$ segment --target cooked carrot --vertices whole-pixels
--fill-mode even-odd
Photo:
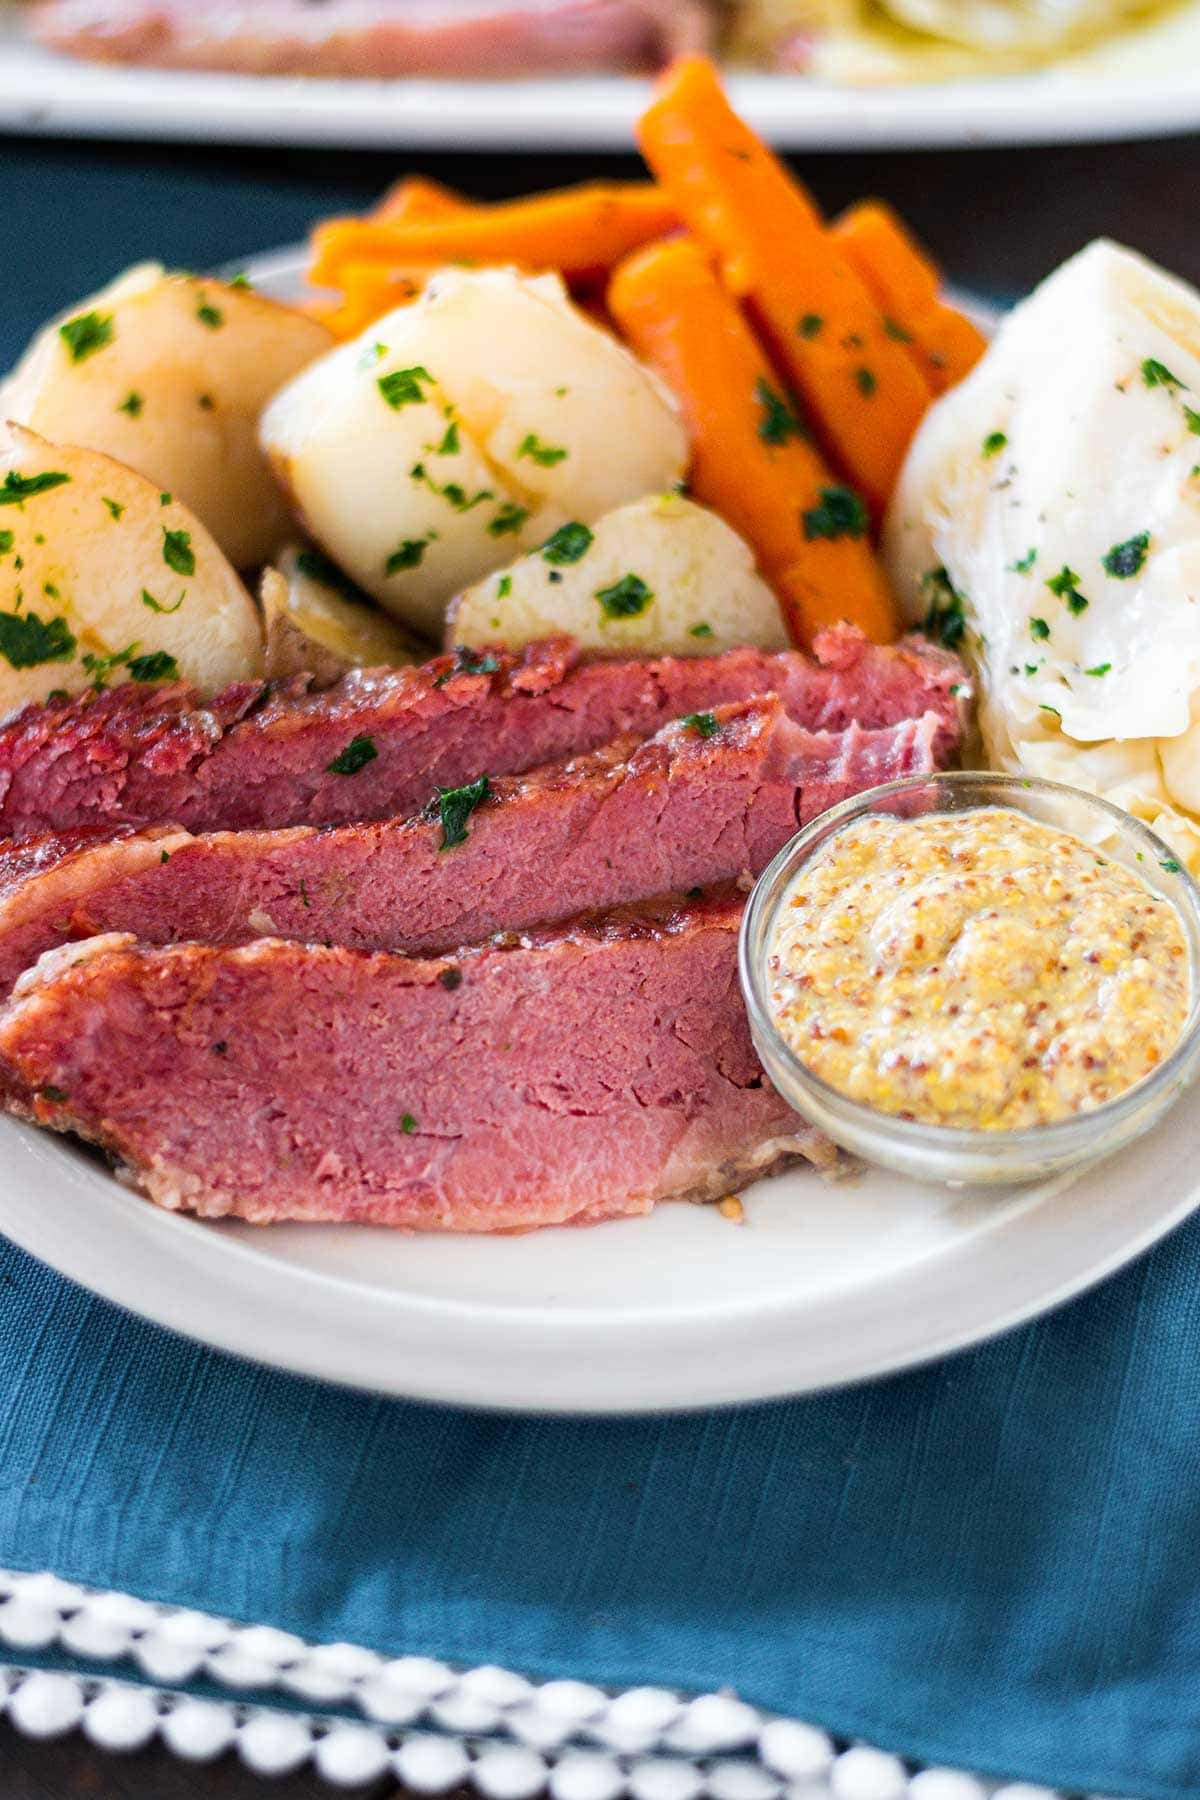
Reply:
[[[312,279],[319,284],[340,286],[342,270],[351,262],[406,266],[434,263],[509,264],[532,270],[559,270],[570,283],[601,279],[631,250],[670,231],[678,222],[672,203],[650,183],[594,184],[551,192],[526,199],[474,207],[440,221],[397,223],[393,220],[333,220],[317,227],[313,235],[314,255]]]
[[[718,255],[727,287],[745,304],[777,364],[804,399],[824,448],[865,496],[878,520],[891,492],[909,443],[931,394],[902,344],[887,335],[876,303],[859,276],[836,250],[812,201],[760,139],[732,111],[711,63],[692,57],[673,66],[640,126],[643,154],[689,228]]]
[[[342,277],[340,299],[322,312],[321,316],[337,337],[343,340],[355,337],[374,321],[399,306],[405,305],[419,297],[434,270],[430,268],[391,269],[369,264],[347,266]]]
[[[911,355],[935,392],[941,393],[968,373],[986,349],[986,338],[964,314],[940,300],[940,275],[897,214],[881,201],[865,201],[850,208],[833,225],[830,232],[841,254],[854,267],[882,310],[889,333],[907,344]]]
[[[388,189],[371,214],[374,219],[386,219],[396,223],[426,223],[447,218],[471,210],[473,202],[433,179],[409,175],[401,178]]]
[[[721,514],[752,545],[765,578],[775,587],[795,641],[807,646],[820,628],[848,618],[877,642],[890,641],[899,631],[894,606],[883,572],[870,547],[863,504],[829,470],[773,372],[735,300],[723,286],[706,252],[692,240],[680,237],[645,248],[620,265],[608,290],[608,306],[628,342],[678,396],[694,449],[689,484],[695,497]]]

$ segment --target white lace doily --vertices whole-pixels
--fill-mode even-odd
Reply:
[[[918,1768],[866,1744],[843,1744],[818,1727],[765,1714],[729,1692],[690,1696],[648,1686],[614,1693],[577,1680],[535,1681],[491,1665],[461,1671],[432,1658],[388,1658],[349,1643],[315,1645],[270,1626],[246,1625],[64,1581],[53,1574],[0,1571],[0,1642],[15,1658],[0,1665],[0,1711],[26,1736],[46,1739],[79,1729],[104,1750],[131,1751],[158,1737],[179,1758],[206,1762],[232,1749],[257,1774],[284,1774],[310,1762],[332,1784],[352,1787],[391,1773],[417,1794],[438,1795],[468,1781],[488,1800],[623,1800],[942,1800],[1061,1800],[1050,1789],[991,1781],[948,1768]],[[128,1661],[139,1673],[128,1678],[22,1667],[21,1655],[56,1653],[89,1666]],[[206,1698],[179,1691],[193,1680],[228,1691],[229,1698]],[[289,1699],[289,1710],[252,1697],[271,1693]]]

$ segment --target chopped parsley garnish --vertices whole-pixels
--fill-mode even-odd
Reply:
[[[170,858],[170,853],[164,849],[161,851],[160,858],[160,864],[165,864],[169,862]]]
[[[1186,385],[1161,362],[1153,358],[1145,358],[1141,364],[1141,372],[1144,383],[1149,388],[1161,386],[1173,391],[1178,391]]]
[[[713,628],[707,622],[701,622],[689,629],[689,635],[699,639],[712,639],[715,635]]]
[[[327,772],[350,776],[359,772],[378,756],[378,750],[372,738],[366,735],[361,735],[354,738],[327,766]]]
[[[108,511],[111,517],[115,521],[119,521],[122,516],[125,509],[124,505],[108,497],[102,497],[102,502]]]
[[[132,657],[128,664],[129,672],[132,679],[139,682],[152,682],[179,680],[178,666],[175,657],[163,650]]]
[[[680,721],[682,725],[695,729],[700,737],[707,740],[712,738],[719,734],[721,727],[712,712],[701,712],[683,716]]]
[[[1181,872],[1181,865],[1177,859],[1172,858],[1160,860],[1159,866],[1166,872],[1173,874],[1177,874]]]
[[[43,582],[43,594],[46,596],[55,600],[61,600],[61,596],[60,591],[56,585],[49,581]]]
[[[114,335],[114,323],[112,315],[91,311],[67,321],[59,327],[59,335],[66,345],[72,361],[78,363],[112,342]]]
[[[131,391],[116,409],[135,419],[140,417],[144,408],[144,397],[136,391]]]
[[[1008,442],[1007,434],[995,429],[984,438],[981,449],[982,456],[986,459],[992,458],[1005,448]]]
[[[1011,571],[1023,574],[1030,572],[1034,565],[1037,555],[1037,548],[1031,548],[1025,555],[1015,561],[1010,566]]]
[[[587,525],[576,521],[565,523],[541,546],[541,554],[544,560],[554,565],[569,565],[579,562],[593,543],[593,533]]]
[[[402,542],[387,558],[385,564],[385,575],[389,577],[401,571],[418,567],[423,559],[427,543],[425,539],[410,540]]]
[[[9,470],[0,486],[0,505],[23,505],[25,500],[67,483],[71,480],[71,476],[65,472],[47,471],[27,478],[16,471]]]
[[[400,1128],[403,1134],[410,1135],[416,1130],[417,1122],[415,1118],[411,1113],[406,1112],[401,1115]]]
[[[821,539],[838,539],[844,536],[855,538],[864,536],[868,527],[868,515],[864,503],[854,490],[840,486],[821,487],[819,505],[801,512],[805,538],[810,541]]]
[[[252,284],[245,271],[240,271],[230,278],[228,284],[231,288],[241,290],[252,290]]]
[[[877,378],[872,371],[865,367],[860,367],[855,372],[854,379],[860,393],[865,397],[870,398],[876,393],[878,385]]]
[[[511,574],[505,574],[499,579],[497,590],[498,597],[502,598],[506,598],[511,595],[513,586],[513,579]]]
[[[1055,575],[1046,579],[1045,585],[1056,597],[1064,599],[1071,614],[1077,616],[1088,608],[1089,601],[1077,587],[1081,577],[1065,563],[1060,571]]]
[[[654,598],[653,593],[638,575],[629,572],[616,583],[604,589],[597,590],[595,596],[607,618],[627,618],[639,616],[646,611]]]
[[[886,316],[883,319],[883,328],[886,335],[893,340],[903,343],[911,344],[913,340],[912,334],[893,318]]]
[[[323,553],[315,549],[303,549],[296,556],[296,566],[298,573],[333,590],[349,600],[359,603],[365,603],[367,598],[364,593],[339,566]]]
[[[173,606],[166,606],[159,602],[147,589],[143,588],[141,592],[141,603],[154,613],[162,615],[170,615],[176,613],[181,607],[186,596],[182,592]]]
[[[360,354],[355,365],[357,369],[364,370],[374,365],[387,354],[387,346],[378,341],[364,348]]]
[[[1129,579],[1138,574],[1144,565],[1149,551],[1150,535],[1148,531],[1144,531],[1114,546],[1103,557],[1103,566],[1108,574],[1119,579]]]
[[[1029,628],[1031,637],[1038,641],[1047,641],[1050,637],[1050,626],[1044,618],[1038,617],[1032,617],[1029,622]]]
[[[135,641],[122,650],[102,655],[89,652],[84,654],[81,659],[84,669],[93,677],[93,685],[97,691],[104,689],[107,676],[115,669],[131,664],[139,645]]]
[[[160,505],[164,507],[170,505],[173,500],[173,496],[170,492],[164,491],[159,494]]]
[[[190,531],[183,529],[171,529],[163,528],[163,540],[162,554],[164,563],[175,572],[188,578],[195,574],[196,562],[195,554],[191,546]]]
[[[413,481],[424,484],[435,494],[445,499],[455,511],[465,512],[495,497],[492,489],[482,489],[469,497],[461,484],[452,481],[441,486],[430,476],[423,463],[416,463],[409,472]]]
[[[921,592],[927,603],[927,610],[921,628],[926,635],[948,648],[955,648],[962,640],[966,627],[966,620],[962,597],[954,587],[945,566],[928,570],[921,580]]]
[[[209,329],[216,329],[222,326],[224,322],[224,315],[219,309],[206,301],[199,304],[196,311],[196,318]]]
[[[1061,722],[1061,711],[1048,703],[1040,703],[1039,709],[1051,715]]]
[[[1083,671],[1087,676],[1099,678],[1108,674],[1112,667],[1111,662],[1105,662]]]
[[[12,550],[14,542],[14,533],[10,530],[0,530],[0,555],[6,554]]]
[[[821,315],[814,313],[806,313],[800,317],[797,326],[797,333],[800,337],[810,340],[819,335],[823,327],[824,320]]]
[[[431,383],[434,378],[421,364],[397,370],[377,379],[377,386],[386,403],[394,410],[399,410],[406,405],[425,402],[426,397],[422,390],[421,383]]]
[[[528,457],[541,467],[553,467],[566,459],[569,453],[566,448],[543,444],[536,433],[528,433],[517,449],[517,457]]]
[[[504,502],[495,517],[488,523],[487,530],[492,537],[499,537],[519,533],[530,516],[530,510],[513,502]]]
[[[435,688],[440,688],[457,675],[479,675],[497,673],[500,665],[496,657],[490,653],[480,654],[465,646],[457,646],[454,653],[454,661],[451,667],[438,677],[433,684]]]
[[[489,779],[485,774],[473,783],[452,789],[437,788],[438,810],[442,831],[441,850],[446,850],[465,842],[468,836],[467,822],[473,812],[488,795],[490,786]]]
[[[435,454],[444,455],[454,455],[459,453],[460,447],[459,427],[456,421],[452,421],[448,426],[441,442],[437,447]]]
[[[43,621],[35,612],[0,612],[0,653],[14,669],[32,668],[49,662],[63,662],[71,660],[76,648],[76,640],[62,616]]]
[[[759,377],[755,391],[757,403],[764,409],[764,415],[758,425],[758,436],[764,443],[774,446],[784,445],[793,438],[804,438],[807,434],[803,422],[785,397],[778,393],[765,378]]]
[[[1200,436],[1200,412],[1185,405],[1183,409],[1189,433]]]

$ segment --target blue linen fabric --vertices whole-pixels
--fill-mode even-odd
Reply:
[[[1176,1800],[1200,1792],[1200,1221],[1192,1221],[1123,1275],[1051,1317],[968,1354],[883,1382],[785,1404],[658,1420],[577,1421],[484,1415],[385,1401],[246,1365],[127,1316],[0,1241],[0,1562],[289,1629],[304,1636],[612,1684],[649,1682],[699,1691],[730,1684],[751,1701],[912,1756],[1069,1787]]]

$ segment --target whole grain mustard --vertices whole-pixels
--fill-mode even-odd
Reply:
[[[1179,914],[1137,875],[1073,836],[999,807],[907,819],[873,816],[846,827],[798,874],[782,900],[768,949],[769,1002],[775,1024],[796,1055],[825,1082],[856,1100],[902,1118],[938,1125],[1003,1130],[1041,1125],[1094,1109],[1130,1088],[1160,1064],[1181,1036],[1191,999],[1187,946]]]

